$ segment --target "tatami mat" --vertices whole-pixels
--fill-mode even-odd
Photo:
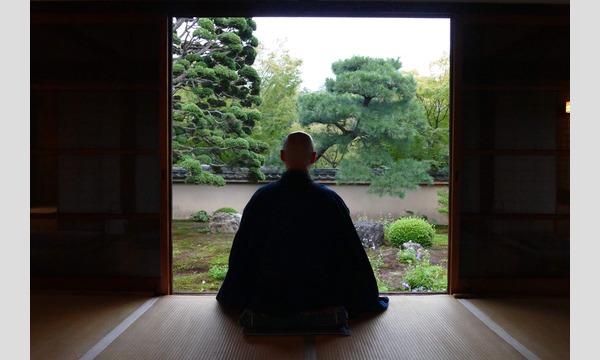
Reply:
[[[390,310],[374,318],[350,325],[353,336],[348,339],[317,339],[317,347],[318,359],[340,359],[340,354],[344,354],[343,359],[481,359],[489,360],[524,359],[522,355],[488,328],[453,297],[448,295],[403,295],[390,297]]]
[[[146,296],[95,295],[52,294],[31,294],[30,299],[30,359],[50,360],[57,359],[65,360],[79,359],[83,356],[94,346],[145,303],[150,298]]]
[[[222,312],[213,296],[174,295],[162,297],[134,324],[100,354],[96,359],[126,359],[130,360],[143,359],[303,359],[303,337],[244,337],[236,319]]]
[[[504,298],[500,299],[475,299],[461,300],[472,304],[514,339],[542,359],[569,359],[570,353],[570,299],[566,298]]]
[[[381,315],[350,320],[351,336],[321,336],[311,337],[289,336],[243,336],[236,317],[223,313],[213,295],[172,295],[153,298],[81,295],[31,295],[31,359],[51,360],[56,359],[178,359],[301,359],[305,360],[340,359],[479,359],[487,360],[524,359],[569,359],[568,319],[565,320],[565,304],[553,304],[552,298],[546,303],[522,303],[506,301],[470,300],[468,306],[449,295],[391,295],[389,309]],[[524,352],[498,333],[497,327],[505,330],[526,347]],[[476,315],[470,305],[488,317],[495,325],[491,326]]]

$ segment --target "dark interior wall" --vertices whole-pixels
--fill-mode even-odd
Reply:
[[[351,1],[227,1],[169,2],[161,1],[67,2],[35,1],[31,3],[31,236],[30,240],[32,288],[170,292],[170,206],[168,56],[168,18],[179,15],[236,16],[378,16],[451,17],[453,24],[452,46],[453,96],[450,293],[531,292],[538,294],[568,292],[569,249],[568,148],[568,116],[562,111],[569,92],[569,5],[524,5],[444,2],[434,3]]]
[[[94,282],[103,279],[109,289],[124,284],[125,289],[159,291],[161,280],[161,246],[167,243],[160,226],[165,227],[168,205],[162,195],[165,191],[168,150],[163,145],[169,134],[161,130],[168,121],[164,108],[168,101],[166,47],[167,21],[133,14],[121,16],[108,15],[33,13],[31,25],[31,170],[30,273],[35,285],[46,286],[44,280],[61,280],[66,287],[95,287]]]
[[[565,16],[548,14],[525,16],[519,14],[506,18],[493,14],[473,14],[457,17],[454,26],[459,41],[457,45],[455,121],[458,126],[455,157],[455,211],[459,216],[454,233],[459,254],[456,293],[498,292],[505,293],[568,293],[570,271],[569,180],[569,114],[564,110],[569,99],[570,62],[569,18]]]

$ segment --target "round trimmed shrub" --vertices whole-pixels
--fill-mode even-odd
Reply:
[[[213,214],[220,213],[237,213],[239,212],[235,209],[231,207],[223,207],[214,211]]]
[[[411,241],[420,245],[425,248],[431,248],[435,234],[434,226],[430,224],[424,219],[415,217],[407,217],[399,219],[392,223],[388,231],[388,239],[392,245],[400,248],[405,243]]]

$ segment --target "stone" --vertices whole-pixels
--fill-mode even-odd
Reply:
[[[384,243],[384,229],[383,224],[377,222],[371,221],[358,221],[353,224],[361,240],[363,247],[366,248],[375,249],[381,247]]]
[[[237,213],[215,213],[211,218],[209,222],[209,228],[212,233],[236,233],[239,227],[241,219],[241,214]]]
[[[402,244],[403,249],[407,250],[408,249],[412,249],[416,252],[423,252],[424,250],[423,246],[421,244],[414,242],[410,241]]]

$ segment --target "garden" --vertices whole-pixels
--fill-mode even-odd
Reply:
[[[426,292],[445,293],[447,289],[448,227],[429,224],[426,219],[409,216],[399,219],[378,219],[384,226],[384,245],[375,249],[365,249],[377,279],[380,292]],[[209,222],[210,216],[200,212],[187,220],[173,220],[172,225],[173,253],[173,293],[217,293],[227,272],[228,257],[234,234],[228,233],[216,233],[210,231]]]

